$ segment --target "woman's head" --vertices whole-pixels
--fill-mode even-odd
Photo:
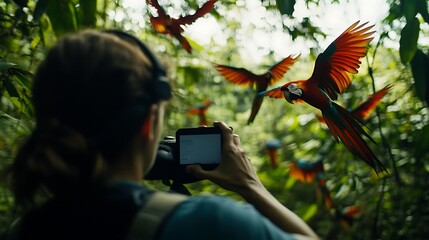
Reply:
[[[158,96],[154,96],[153,62],[145,56],[130,36],[125,41],[123,36],[115,32],[106,32],[86,31],[79,34],[71,35],[62,39],[49,53],[37,72],[33,90],[33,95],[37,124],[44,124],[46,120],[54,119],[76,130],[95,141],[107,141],[112,135],[109,131],[119,130],[119,134],[125,129],[130,129],[130,125],[123,125],[124,121],[131,125],[133,121],[138,121],[145,117],[145,113],[151,103],[162,100]],[[96,139],[101,137],[106,139]]]
[[[61,188],[57,182],[64,184],[85,184],[92,176],[97,156],[101,155],[108,164],[113,164],[115,157],[125,149],[136,135],[149,114],[152,105],[168,99],[171,95],[168,83],[163,79],[165,72],[156,60],[141,42],[130,35],[117,31],[99,31],[87,30],[82,32],[69,35],[61,39],[49,52],[37,71],[33,88],[33,97],[36,119],[36,129],[28,141],[20,151],[13,166],[13,185],[19,201],[28,198],[22,191],[29,187],[36,191],[39,186],[47,187],[53,193]],[[28,181],[32,182],[36,186],[29,186]]]

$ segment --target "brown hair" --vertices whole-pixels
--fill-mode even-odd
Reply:
[[[151,98],[150,88],[152,64],[137,46],[112,34],[89,30],[63,37],[48,53],[46,58],[38,68],[33,85],[33,101],[35,109],[36,126],[32,134],[20,149],[12,166],[12,188],[18,205],[31,206],[41,191],[53,195],[66,195],[92,186],[99,176],[94,176],[94,170],[97,158],[101,155],[107,164],[122,151],[136,133],[138,128],[147,116]]]

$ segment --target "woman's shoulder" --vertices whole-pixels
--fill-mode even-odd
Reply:
[[[166,222],[160,238],[163,239],[250,239],[287,239],[288,234],[285,233],[258,212],[252,205],[225,197],[208,195],[210,196],[203,196],[191,197],[178,205]]]

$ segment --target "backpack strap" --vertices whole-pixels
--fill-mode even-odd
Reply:
[[[13,222],[6,230],[3,234],[4,235],[0,235],[0,239],[7,240],[19,240],[19,231],[21,227],[21,222],[22,222],[21,218],[18,218],[13,221]]]
[[[149,196],[147,201],[140,209],[135,217],[132,222],[127,240],[154,240],[161,228],[160,228],[175,207],[180,203],[187,199],[187,196],[180,194],[161,192],[156,192]]]

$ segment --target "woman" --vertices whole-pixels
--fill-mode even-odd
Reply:
[[[125,239],[136,214],[152,191],[139,183],[153,165],[162,130],[165,104],[171,96],[171,89],[165,78],[165,71],[148,49],[136,38],[121,31],[101,31],[87,30],[63,37],[50,51],[36,73],[33,89],[33,97],[36,119],[35,130],[20,150],[12,166],[12,185],[16,203],[26,211],[19,224],[18,239]],[[210,196],[191,197],[179,204],[169,216],[158,235],[158,239],[274,239],[317,238],[316,234],[296,215],[282,205],[265,189],[240,145],[239,137],[223,122],[216,122],[214,126],[220,128],[223,134],[223,150],[221,163],[217,169],[207,172],[197,165],[188,167],[187,171],[200,179],[208,179],[228,190],[234,191],[243,197],[249,204],[240,203],[224,197]]]

